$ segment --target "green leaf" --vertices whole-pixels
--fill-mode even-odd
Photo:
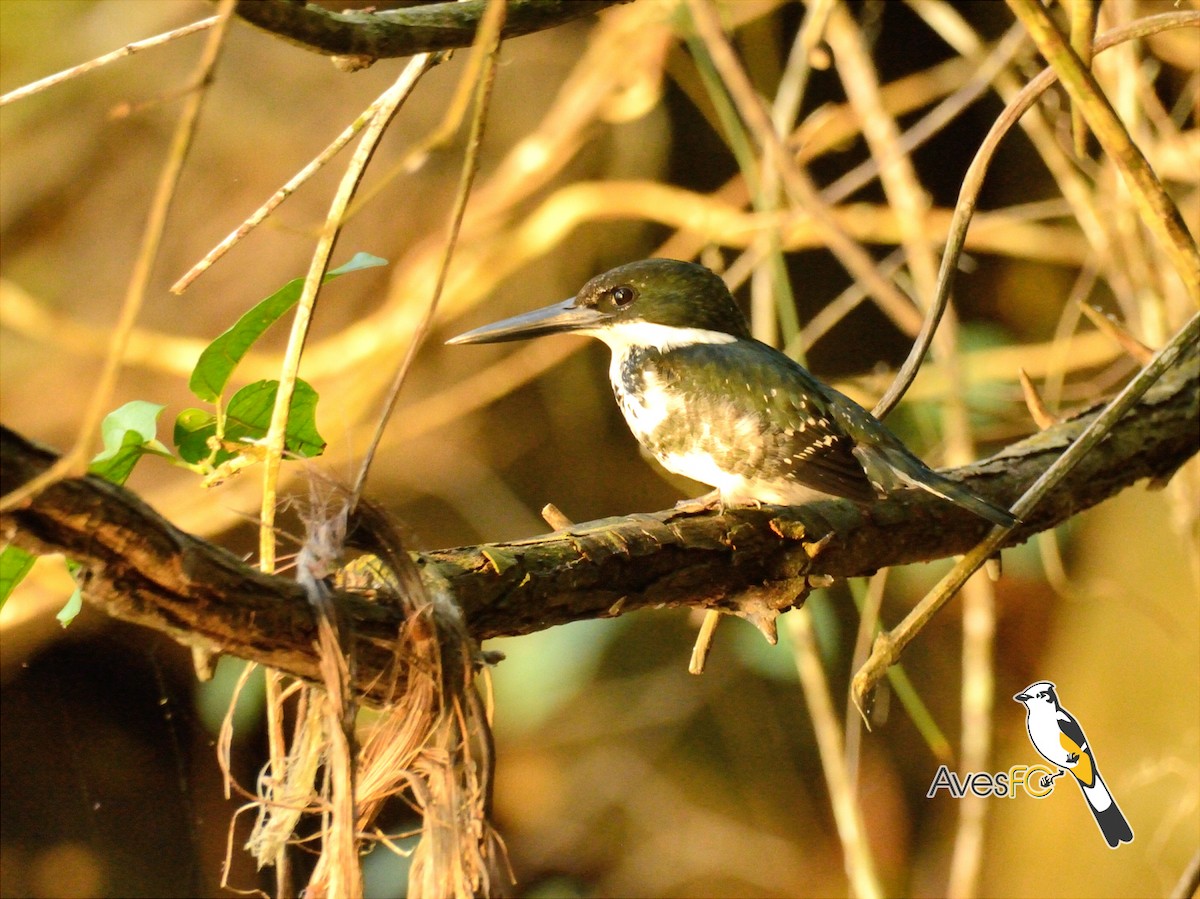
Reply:
[[[358,252],[350,260],[341,266],[329,271],[325,276],[326,280],[356,271],[376,267],[387,265],[387,260],[365,252]]]
[[[316,429],[316,411],[319,395],[309,384],[298,378],[290,406],[289,420],[285,436],[285,449],[301,457],[310,458],[322,454],[326,446],[326,442]],[[274,392],[271,400],[274,402]]]
[[[108,414],[102,422],[101,427],[104,449],[94,457],[89,467],[89,473],[97,475],[115,484],[124,484],[138,460],[145,454],[152,454],[170,456],[170,451],[156,439],[157,419],[165,406],[140,400],[130,402]]]
[[[72,593],[68,600],[55,616],[63,628],[69,626],[82,609],[83,602],[82,597],[81,588],[77,587]]]
[[[225,440],[232,443],[248,440],[260,440],[266,436],[278,389],[278,381],[267,380],[253,383],[239,390],[231,399],[226,411]],[[318,393],[308,384],[298,378],[290,405],[289,420],[285,437],[285,450],[302,457],[310,457],[321,454],[326,444],[316,429],[315,416]]]
[[[67,568],[77,585],[61,610],[56,614],[56,618],[64,629],[69,626],[82,609],[82,593],[78,575],[82,567],[77,563],[67,560]]]
[[[156,439],[158,417],[164,409],[163,405],[138,400],[129,402],[108,414],[101,423],[103,449],[93,458],[88,471],[118,485],[125,482],[139,459],[146,454],[162,455],[171,458],[171,452]],[[32,566],[36,557],[10,544],[0,554],[0,608]],[[65,607],[57,615],[64,628],[78,614],[82,601],[80,590],[77,588]],[[74,575],[78,566],[68,561],[68,566]]]
[[[207,440],[216,434],[217,418],[211,411],[195,408],[188,408],[179,413],[174,426],[173,441],[182,459],[190,464],[197,464],[207,459],[210,453]],[[215,463],[216,465],[234,455],[226,451],[219,451]]]
[[[230,401],[226,414],[225,439],[233,441],[244,439],[259,440],[266,436],[278,389],[278,380],[254,382],[239,390]],[[291,400],[288,425],[285,436],[285,447],[287,451],[306,458],[318,455],[324,450],[326,443],[316,429],[315,415],[318,393],[306,382],[298,378]]]
[[[256,382],[240,389],[230,401],[225,413],[224,441],[228,444],[261,440],[266,436],[278,388],[278,381],[271,380]],[[318,393],[301,378],[296,384],[290,407],[289,421],[285,437],[285,450],[306,458],[321,454],[326,443],[316,429],[315,416]],[[217,433],[217,418],[212,412],[196,408],[182,410],[176,420],[173,438],[180,455],[187,462],[195,464],[208,460],[211,452],[207,441]],[[215,467],[237,456],[236,450],[220,449],[211,461]]]
[[[36,556],[10,544],[0,554],[0,609],[5,604],[12,592],[30,570],[36,560]]]
[[[4,605],[11,593],[32,567],[36,560],[35,556],[17,547],[10,545],[0,552],[0,609]],[[57,614],[57,618],[63,627],[68,626],[82,608],[82,596],[81,589],[78,585],[65,605]],[[78,584],[77,573],[82,569],[78,564],[67,560],[67,568]]]
[[[249,310],[228,330],[216,338],[201,354],[189,380],[189,387],[196,396],[208,402],[216,402],[223,392],[235,367],[264,332],[296,303],[301,295],[304,279],[297,277]],[[341,275],[359,270],[387,264],[385,260],[367,253],[358,253],[347,263],[326,273],[323,283]]]
[[[481,551],[484,556],[491,564],[497,574],[502,575],[508,570],[518,563],[518,559],[515,553],[507,551],[495,546],[482,549]]]

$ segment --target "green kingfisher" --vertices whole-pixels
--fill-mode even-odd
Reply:
[[[702,265],[667,259],[650,259],[620,266],[590,280],[574,298],[467,332],[447,341],[451,344],[502,342],[570,331],[605,341],[612,353],[609,376],[619,406],[634,436],[666,469],[716,488],[692,507],[773,504],[792,505],[833,495],[864,504],[901,487],[918,487],[957,504],[998,525],[1013,526],[1017,521],[1010,513],[929,468],[876,418],[848,397],[819,381],[790,357],[752,337],[745,319],[722,279]]]

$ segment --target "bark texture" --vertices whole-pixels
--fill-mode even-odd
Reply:
[[[863,576],[886,566],[932,560],[965,552],[985,534],[990,525],[957,507],[919,491],[905,491],[864,510],[838,499],[792,508],[769,507],[700,514],[667,511],[601,520],[522,541],[437,550],[413,554],[425,585],[458,603],[467,630],[475,639],[526,633],[575,620],[612,616],[652,605],[719,608],[754,617],[801,602],[811,578]],[[318,680],[314,615],[298,585],[285,577],[265,576],[219,547],[178,530],[129,491],[91,476],[59,482],[19,509],[0,517],[3,540],[37,553],[61,552],[85,568],[85,599],[112,615],[169,633],[182,643],[247,658],[309,680]],[[1200,449],[1200,358],[1195,345],[1009,538],[1011,546],[1056,525],[1145,478],[1165,479]],[[1095,414],[1093,410],[1036,434],[954,474],[983,496],[1009,504],[1047,468]],[[350,594],[335,597],[354,634],[355,688],[369,700],[382,701],[397,685],[396,637],[404,622],[398,604]],[[52,464],[55,455],[0,427],[0,468],[6,493]]]

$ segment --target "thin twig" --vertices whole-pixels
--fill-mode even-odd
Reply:
[[[348,213],[348,218],[354,218],[360,209],[372,202],[374,198],[389,187],[394,179],[403,174],[413,174],[423,167],[432,152],[446,145],[458,132],[480,80],[480,73],[486,59],[478,52],[480,38],[490,26],[485,15],[473,44],[474,50],[467,58],[466,63],[440,123],[379,177],[375,183],[358,197]]]
[[[1066,377],[1075,363],[1073,345],[1080,335],[1078,329],[1081,317],[1081,308],[1095,288],[1099,274],[1096,263],[1089,258],[1083,265],[1063,305],[1052,340],[1048,346],[1047,365],[1039,376],[1024,366],[1020,367],[1032,378],[1038,376],[1043,383],[1042,390],[1048,412],[1061,407]],[[1091,334],[1099,336],[1095,331]]]
[[[171,286],[170,291],[175,294],[181,294],[201,275],[264,220],[285,200],[316,173],[322,166],[336,155],[369,123],[383,96],[365,110],[314,158],[301,169],[237,227]]]
[[[688,667],[689,674],[700,675],[704,672],[708,655],[712,645],[716,629],[720,625],[722,613],[716,610],[709,609],[705,611],[701,626],[694,643]]]
[[[0,511],[12,508],[61,478],[81,474],[85,470],[100,423],[111,400],[127,346],[145,297],[151,275],[165,229],[167,216],[193,139],[200,112],[208,92],[201,89],[189,94],[185,100],[152,201],[142,240],[118,318],[113,330],[104,364],[81,419],[74,445],[57,463],[36,479],[0,498]],[[217,20],[205,43],[197,62],[194,83],[205,86],[210,82],[235,5],[235,0],[222,0],[217,13]]]
[[[1099,210],[1092,182],[1080,172],[1076,161],[1066,153],[1051,124],[1039,112],[1020,118],[1020,125],[1038,153],[1072,211],[1076,222],[1104,267],[1107,278],[1118,296],[1126,297],[1132,294],[1132,280],[1113,249],[1108,216]],[[973,56],[983,52],[983,42],[955,6],[945,0],[908,0],[909,4],[928,26],[962,56]],[[1009,67],[996,72],[993,83],[996,93],[1007,103],[1012,101],[1025,86],[1025,77]],[[1024,30],[1018,23],[1015,27],[1025,36]]]
[[[1200,850],[1196,850],[1185,868],[1181,873],[1180,877],[1170,894],[1171,899],[1193,899],[1200,890]]]
[[[789,355],[810,348],[833,329],[843,318],[860,305],[867,296],[867,290],[854,280],[842,292],[824,305],[808,322],[792,342],[785,347],[785,352]],[[898,248],[878,263],[880,271],[885,277],[893,277],[903,264],[905,255],[903,248]]]
[[[999,142],[1033,104],[1058,79],[1055,70],[1047,68],[1029,82],[1008,105],[989,131],[964,177],[938,276],[938,290],[932,305],[935,311],[945,308],[957,269],[958,261],[974,211],[983,180]],[[872,412],[878,417],[883,418],[897,405],[912,382],[931,343],[938,324],[939,314],[930,314],[925,320],[916,341],[888,390],[875,406]],[[1127,27],[1108,32],[1097,41],[1095,48],[1097,54],[1126,41],[1173,28],[1200,26],[1200,13],[1169,13],[1140,20]]]
[[[983,95],[996,76],[1008,66],[1028,42],[1023,30],[1015,24],[991,49],[968,80],[957,90],[951,93],[903,132],[896,140],[896,152],[909,153],[923,145]],[[822,190],[823,198],[832,205],[840,203],[878,176],[883,161],[873,155],[842,175]]]
[[[881,184],[902,225],[901,239],[919,298],[935,296],[936,280],[932,249],[918,224],[928,213],[928,198],[908,157],[901,151],[899,131],[880,99],[877,79],[860,31],[853,24],[845,8],[839,5],[831,16],[827,34],[849,100],[863,122],[863,133],[878,164]],[[962,765],[969,770],[984,770],[991,746],[992,672],[992,636],[994,632],[994,593],[987,579],[973,578],[966,586],[963,644],[963,673],[962,694],[963,746]],[[948,448],[947,462],[962,463],[974,453],[964,398],[955,318],[934,304],[927,311],[927,321],[945,318],[940,334],[940,354],[951,388],[942,409]],[[951,863],[949,893],[960,898],[974,894],[978,878],[986,804],[978,797],[970,797],[961,803]]]
[[[471,45],[491,4],[484,0],[426,3],[414,7],[336,11],[313,4],[296,3],[291,0],[240,0],[237,13],[245,20],[308,50],[324,54],[361,57],[367,65],[377,59],[409,56],[423,52],[442,51]],[[515,0],[503,37],[511,38],[558,26],[627,0]]]
[[[991,754],[995,697],[994,643],[996,623],[994,586],[985,574],[979,573],[967,581],[963,588],[961,711],[962,734],[958,764],[963,771],[987,771]],[[956,805],[958,820],[954,836],[946,894],[955,899],[968,899],[978,894],[984,846],[984,829],[990,805],[989,798],[970,792]]]
[[[1058,422],[1057,417],[1050,412],[1029,375],[1024,368],[1019,368],[1018,373],[1024,398],[1031,417],[1040,430],[1044,430]]]
[[[851,106],[862,123],[862,132],[872,158],[878,162],[880,183],[884,190],[889,208],[893,209],[900,227],[900,242],[905,250],[908,268],[913,277],[918,306],[934,293],[936,270],[932,243],[921,224],[931,207],[928,193],[923,189],[911,159],[900,146],[900,133],[895,121],[889,114],[881,97],[878,77],[862,32],[856,26],[845,6],[839,3],[831,10],[826,33],[842,83]]]
[[[883,311],[909,333],[915,333],[920,327],[920,317],[909,300],[891,283],[881,276],[870,255],[841,228],[810,179],[786,149],[772,125],[768,114],[722,29],[716,10],[708,0],[688,0],[687,6],[696,30],[707,46],[713,61],[750,132],[755,136],[768,163],[778,167],[783,185],[792,200],[805,211],[822,230],[828,247],[853,276],[865,284]]]
[[[1153,351],[1130,333],[1128,329],[1088,303],[1081,303],[1080,309],[1084,315],[1098,330],[1107,335],[1140,365],[1146,364],[1153,355]]]
[[[435,315],[444,286],[473,182],[478,169],[478,160],[497,63],[507,4],[506,0],[490,3],[480,26],[474,53],[483,55],[486,61],[475,95],[475,110],[455,199],[445,248],[434,289],[425,313],[413,332],[406,354],[397,368],[371,441],[365,454],[351,493],[352,510],[362,493],[370,467],[396,403],[400,390]]]
[[[896,139],[897,152],[909,153],[921,146],[966,108],[980,97],[994,78],[1012,59],[1026,41],[1023,29],[1015,25],[996,45],[962,87],[950,94]],[[833,208],[878,176],[881,162],[872,155],[821,190],[821,197]],[[764,252],[762,242],[755,242],[728,268],[732,278],[744,267],[756,266]],[[792,354],[811,346],[820,335],[840,319],[843,312],[812,336],[802,336],[789,342],[787,353]],[[879,264],[881,274],[889,279],[903,259],[902,251],[897,262],[892,255]],[[855,291],[857,296],[844,311],[854,308],[868,293],[856,281],[847,291]],[[824,14],[828,16],[833,0],[824,4]],[[828,318],[830,313],[828,305],[818,316]],[[805,18],[815,14],[815,8],[810,6]],[[804,330],[813,328],[814,320]]]
[[[1037,0],[1007,0],[1009,6],[1029,31],[1039,49],[1055,70],[1076,107],[1080,110],[1107,156],[1117,166],[1133,199],[1143,225],[1154,235],[1174,266],[1193,302],[1200,306],[1200,253],[1175,203],[1159,181],[1153,169],[1131,137],[1092,74],[1083,64]]]
[[[1084,430],[1070,446],[1010,508],[1019,519],[1029,514],[1052,488],[1095,446],[1101,441],[1121,418],[1200,336],[1200,312],[1177,333]],[[970,576],[999,549],[1012,529],[998,526],[957,563],[897,627],[877,639],[872,655],[853,678],[852,691],[859,708],[863,708],[865,699],[888,667],[937,612],[962,586]]]
[[[1092,42],[1097,22],[1097,0],[1070,0],[1067,5],[1070,22],[1070,43],[1084,67],[1090,67],[1092,56]],[[1088,134],[1086,120],[1077,102],[1071,105],[1071,123],[1075,154],[1079,159],[1087,158]]]
[[[888,576],[889,569],[884,569],[866,579],[865,594],[859,604],[859,624],[851,658],[851,670],[857,670],[869,655],[874,636],[879,629],[879,617]],[[858,713],[848,696],[845,711],[845,748],[846,764],[851,783],[851,791],[857,795],[863,727],[867,722]],[[848,584],[858,599],[857,582]]]
[[[370,160],[388,124],[423,74],[438,63],[434,54],[420,54],[411,60],[389,90],[376,101],[374,113],[339,185],[320,235],[296,309],[280,373],[278,390],[267,435],[264,440],[267,451],[263,481],[263,492],[260,515],[260,567],[267,572],[273,571],[275,562],[274,525],[278,476],[284,450],[287,420],[301,356],[317,295],[343,222],[343,217]]]
[[[271,573],[275,567],[275,541],[274,524],[279,471],[283,456],[288,416],[304,345],[315,302],[349,203],[388,124],[421,76],[437,62],[431,54],[421,54],[410,61],[394,84],[375,102],[373,115],[339,185],[320,235],[293,319],[291,333],[281,366],[278,389],[265,444],[267,448],[260,510],[259,563],[261,571]],[[271,742],[270,770],[276,773],[286,771],[287,757],[279,727],[281,682],[278,673],[269,670],[267,678],[268,721],[276,735]],[[273,857],[280,893],[289,889],[290,877],[286,846],[281,845]]]
[[[820,756],[844,858],[844,863],[853,894],[860,899],[884,896],[876,873],[860,808],[846,764],[840,729],[830,697],[828,684],[814,637],[809,608],[802,607],[793,611],[785,619],[793,642],[794,660],[816,736]]]
[[[152,48],[212,27],[217,24],[220,16],[216,15],[143,40],[132,42],[116,50],[15,89],[0,97],[0,107],[30,96],[48,88],[85,74],[93,70],[142,50]]]

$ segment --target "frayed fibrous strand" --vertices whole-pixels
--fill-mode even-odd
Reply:
[[[318,860],[304,894],[312,896],[359,896],[363,891],[358,855],[387,799],[402,796],[422,817],[421,838],[413,854],[408,891],[409,897],[466,897],[504,894],[513,881],[503,844],[489,822],[493,759],[490,723],[473,681],[482,659],[447,588],[423,578],[403,546],[398,526],[381,508],[363,499],[351,513],[344,490],[314,479],[308,507],[303,510],[307,539],[297,559],[297,579],[305,588],[316,616],[322,688],[298,685],[296,726],[283,770],[263,774],[258,785],[258,819],[247,846],[261,865],[272,864],[292,841],[302,814],[321,814]],[[350,687],[353,671],[352,640],[332,600],[331,582],[342,589],[369,593],[403,608],[405,622],[396,641],[393,681],[399,692],[362,735],[362,747],[356,751],[356,707]],[[341,569],[347,534],[350,541],[371,551]]]
[[[406,609],[406,624],[397,643],[396,665],[404,670],[405,693],[385,711],[365,741],[360,755],[359,826],[365,832],[388,797],[405,794],[423,817],[421,837],[412,859],[408,891],[409,897],[461,897],[503,895],[512,882],[504,846],[489,821],[494,762],[490,724],[473,682],[479,659],[477,648],[467,634],[456,606],[444,586],[430,582],[417,594],[406,591],[397,596]]]

